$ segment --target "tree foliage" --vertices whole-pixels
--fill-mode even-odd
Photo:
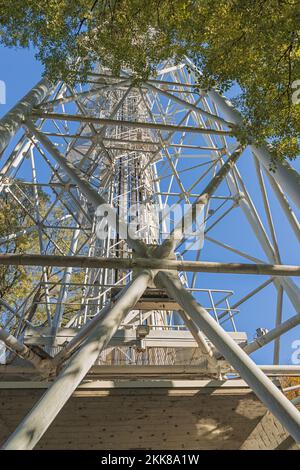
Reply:
[[[0,0],[0,41],[7,46],[36,47],[38,57],[45,66],[45,70],[53,79],[62,78],[68,81],[83,79],[94,62],[99,60],[116,74],[124,67],[129,67],[138,79],[145,79],[154,71],[157,64],[170,58],[177,62],[188,55],[203,72],[198,82],[203,89],[214,86],[224,92],[234,85],[236,90],[234,100],[242,112],[247,128],[258,141],[265,139],[272,143],[274,155],[277,159],[294,158],[299,153],[300,105],[293,102],[293,83],[300,78],[300,48],[299,41],[300,9],[298,0],[206,0],[41,0],[17,0],[13,2]]]

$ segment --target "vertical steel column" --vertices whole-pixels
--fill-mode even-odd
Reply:
[[[103,317],[78,351],[70,360],[68,364],[62,371],[50,387],[20,424],[3,446],[3,450],[31,450],[37,443],[46,431],[64,405],[85,376],[96,360],[103,349],[108,343],[117,330],[122,320],[129,311],[132,310],[139,299],[142,295],[152,277],[152,272],[146,270],[139,273],[134,281],[127,286],[118,300],[115,304]]]
[[[189,292],[184,289],[177,277],[165,272],[159,272],[155,280],[160,286],[164,286],[169,296],[175,299],[210,340],[217,349],[240,374],[243,379],[247,382],[254,392],[294,438],[296,442],[300,443],[300,414],[290,401],[283,395],[273,383],[223,329],[193,297]]]

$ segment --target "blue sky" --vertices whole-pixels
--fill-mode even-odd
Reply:
[[[33,50],[17,50],[0,47],[0,79],[6,83],[6,104],[0,104],[0,117],[4,115],[11,107],[39,81],[43,70],[41,64],[35,60]],[[275,288],[271,285],[240,307],[241,312],[237,321],[238,330],[255,333],[255,328],[260,327],[272,328],[275,315],[276,295]],[[261,250],[255,241],[245,219],[240,213],[234,212],[214,233],[214,237],[229,243],[234,240],[237,246],[242,242],[253,255],[262,256]],[[293,234],[285,222],[282,212],[276,200],[270,192],[270,202],[275,209],[273,213],[279,241],[282,248],[282,261],[287,264],[300,264],[299,255],[299,246]],[[203,286],[212,288],[231,289],[238,292],[237,300],[266,279],[266,277],[227,275],[224,281],[224,276],[214,275],[203,275]],[[226,253],[214,245],[207,243],[205,247],[205,259],[209,261],[239,262],[246,261],[236,256]],[[291,356],[293,352],[292,345],[293,340],[300,340],[300,326],[282,337],[281,363],[291,363]],[[272,344],[252,355],[258,363],[271,363],[272,357]],[[254,174],[253,162],[247,153],[239,162],[239,168],[243,176]],[[254,200],[258,205],[258,210],[262,210],[257,195],[257,186],[254,178],[248,178],[247,186]],[[296,314],[285,295],[284,306],[284,319]],[[299,169],[299,161],[293,165]]]

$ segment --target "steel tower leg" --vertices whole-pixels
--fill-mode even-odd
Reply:
[[[103,349],[108,343],[117,330],[122,320],[129,311],[133,309],[136,303],[142,295],[152,277],[152,271],[142,271],[136,278],[124,291],[116,303],[107,313],[88,337],[85,342],[34,407],[17,428],[3,446],[3,450],[32,450],[37,443],[46,431],[57,415],[94,363]]]
[[[108,206],[107,202],[85,179],[82,175],[81,172],[60,153],[49,139],[44,135],[34,126],[32,122],[27,121],[26,126],[39,140],[47,151],[48,151],[74,183],[76,183],[82,192],[93,206],[96,208],[99,206],[104,205]],[[138,253],[143,255],[145,251],[145,245],[139,239],[130,237],[128,233],[128,228],[126,224],[123,220],[119,220],[119,233],[123,233],[124,239],[127,234],[127,244]],[[112,212],[116,213],[112,206],[111,207]]]

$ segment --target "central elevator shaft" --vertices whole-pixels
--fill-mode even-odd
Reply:
[[[158,184],[155,172],[155,162],[159,157],[159,150],[152,144],[158,140],[151,130],[126,126],[126,121],[134,122],[138,121],[145,122],[149,116],[144,97],[139,89],[131,88],[125,91],[116,87],[113,92],[109,92],[104,99],[94,101],[89,112],[96,117],[112,117],[120,121],[120,125],[112,127],[96,127],[97,134],[106,142],[106,150],[99,144],[93,151],[93,167],[98,164],[99,191],[116,210],[118,220],[126,221],[132,234],[149,245],[157,245],[160,235],[158,209],[161,204],[157,193]],[[133,311],[125,318],[121,328],[136,334],[136,346],[109,347],[100,355],[99,364],[114,364],[167,364],[172,363],[168,358],[170,351],[166,348],[154,348],[148,349],[143,347],[143,335],[152,330],[171,328],[173,312],[147,308]],[[111,302],[123,286],[129,282],[134,274],[114,269],[89,269],[86,274],[86,283],[89,287],[86,292],[86,298],[92,299],[93,307],[88,306],[89,302],[85,302],[84,314],[77,319],[76,326],[80,326],[97,314],[99,310]],[[106,229],[103,214],[104,210],[94,212],[94,234],[89,255],[123,258],[135,256],[124,239],[107,224]],[[99,236],[99,223],[101,227],[101,236]],[[100,211],[101,217],[96,216]]]

